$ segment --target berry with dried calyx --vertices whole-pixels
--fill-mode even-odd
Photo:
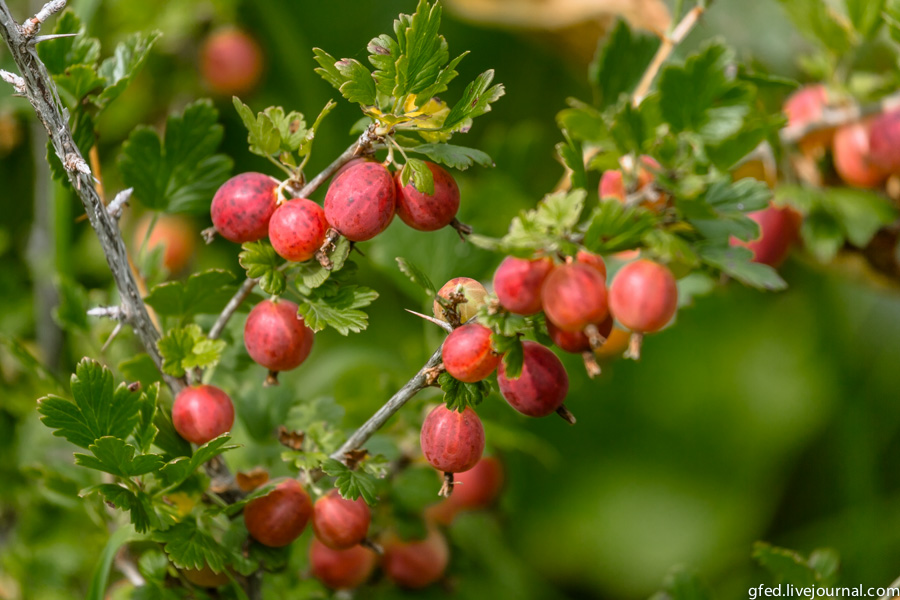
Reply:
[[[422,231],[434,231],[444,227],[452,222],[456,215],[460,204],[460,195],[458,186],[453,178],[446,170],[434,163],[425,162],[433,176],[434,189],[432,194],[427,194],[417,189],[411,179],[405,186],[401,186],[399,172],[396,175],[396,193],[397,201],[396,208],[397,214],[403,222],[414,229]]]
[[[269,223],[268,235],[273,247],[278,254],[289,261],[302,262],[311,259],[324,243],[328,226],[323,209],[313,201],[306,199],[295,199],[283,203],[274,212]]]
[[[250,172],[238,175],[225,182],[215,193],[211,206],[211,218],[217,232],[231,242],[242,243],[260,240],[268,235],[269,221],[277,206],[277,191],[278,181],[261,173]]]
[[[476,315],[480,307],[484,305],[487,292],[483,285],[476,280],[466,277],[458,277],[448,281],[437,291],[437,296],[449,301],[454,294],[460,294],[465,301],[456,304],[456,310],[461,323],[464,323]],[[436,318],[447,322],[447,319],[440,301],[436,299],[433,304],[433,313]]]
[[[396,197],[394,179],[383,164],[375,162],[361,162],[350,167],[334,179],[328,189],[324,203],[324,210],[327,222],[350,241],[360,242],[370,240],[387,228],[394,216]]]

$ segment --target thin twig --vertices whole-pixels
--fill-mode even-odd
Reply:
[[[220,336],[231,317],[243,302],[252,292],[258,281],[258,279],[247,278],[243,283],[235,294],[229,301],[210,330],[209,339],[216,339]]]
[[[698,4],[691,9],[674,28],[671,33],[663,38],[661,44],[647,69],[644,73],[633,95],[632,104],[637,108],[647,95],[657,74],[668,59],[676,46],[684,40],[707,9],[709,1],[704,4]]]
[[[66,0],[50,0],[32,17],[26,20],[21,29],[21,34],[26,40],[32,38],[39,30],[44,21],[54,14],[61,11],[66,5]]]
[[[116,284],[127,319],[147,352],[162,373],[162,359],[156,344],[160,336],[149,315],[129,266],[126,249],[116,221],[107,211],[96,191],[92,174],[73,138],[68,122],[68,113],[59,97],[56,86],[26,35],[21,30],[10,12],[5,0],[0,0],[0,35],[6,43],[25,83],[25,94],[47,132],[53,149],[66,169],[67,176],[83,205],[92,227],[96,232]],[[169,386],[176,392],[186,384],[183,379],[165,376]],[[60,3],[50,3],[49,11]]]
[[[411,379],[380,408],[358,429],[354,432],[340,448],[332,454],[331,458],[342,462],[346,461],[346,453],[358,449],[413,397],[420,391],[429,386],[428,379],[428,372],[441,363],[442,343],[412,379]]]

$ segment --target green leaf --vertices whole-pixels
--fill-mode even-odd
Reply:
[[[801,228],[801,237],[805,248],[811,252],[820,262],[827,263],[833,260],[846,241],[841,225],[835,217],[824,210],[818,209],[811,212],[804,218]]]
[[[136,429],[134,435],[139,451],[143,453],[149,452],[150,448],[158,433],[158,429],[154,423],[157,411],[157,404],[160,387],[158,382],[151,385],[141,394],[140,403],[139,421]]]
[[[185,520],[174,525],[165,531],[155,531],[152,536],[154,540],[165,544],[164,549],[169,558],[178,569],[202,569],[207,565],[215,571],[220,573],[224,570],[227,557],[226,551],[208,532],[201,530],[193,520]]]
[[[57,38],[45,41],[37,45],[37,53],[51,75],[63,75],[67,68],[74,65],[87,65],[93,67],[97,63],[100,53],[100,44],[98,40],[87,36],[85,28],[76,14],[72,10],[66,9],[57,19],[52,34],[66,34],[77,33],[76,37]]]
[[[88,307],[88,296],[87,291],[84,287],[68,277],[58,276],[55,281],[59,300],[57,305],[53,310],[52,314],[54,321],[64,329],[71,331],[88,331],[88,325],[87,311]]]
[[[126,380],[137,381],[146,386],[162,381],[161,375],[151,357],[145,353],[140,353],[119,363],[117,367]]]
[[[433,161],[447,166],[454,169],[465,170],[474,164],[485,167],[491,167],[495,166],[490,156],[480,150],[443,143],[439,144],[424,144],[405,149],[406,152],[413,152],[425,155]]]
[[[100,484],[81,490],[80,497],[86,497],[94,493],[100,493],[106,502],[113,504],[118,509],[130,512],[131,522],[138,533],[143,533],[159,525],[159,518],[153,510],[148,497],[145,493],[136,494],[130,490],[117,484]]]
[[[845,0],[847,12],[854,27],[861,36],[866,38],[873,37],[878,31],[882,24],[881,14],[885,5],[885,0]]]
[[[670,231],[658,229],[651,229],[641,240],[650,253],[667,263],[675,263],[686,269],[696,268],[699,264],[699,257],[687,240]]]
[[[274,249],[268,242],[262,240],[255,242],[248,242],[242,245],[242,251],[239,255],[239,263],[247,272],[248,278],[259,279],[259,285],[264,292],[271,295],[282,295],[286,289],[286,276],[280,268],[284,262],[277,254]]]
[[[401,257],[395,257],[400,271],[408,277],[412,282],[425,290],[429,297],[435,297],[437,290],[433,283],[421,268]]]
[[[160,479],[166,488],[178,486],[186,480],[205,463],[224,452],[240,447],[236,445],[226,445],[230,440],[229,434],[222,434],[199,447],[190,458],[184,457],[178,457],[164,464],[159,472]]]
[[[120,549],[126,544],[136,539],[135,531],[128,527],[119,527],[109,537],[100,556],[95,565],[89,589],[86,596],[86,600],[104,600],[106,593],[111,567]]]
[[[164,140],[150,128],[138,127],[131,134],[123,147],[117,163],[126,185],[134,188],[134,197],[149,208],[171,212],[207,212],[213,195],[230,174],[234,162],[224,154],[214,154],[222,139],[224,129],[217,123],[218,113],[209,100],[200,100],[186,107],[182,116],[172,115],[167,120]]]
[[[735,182],[725,179],[713,182],[701,197],[694,199],[683,199],[678,202],[678,207],[686,220],[698,230],[704,237],[725,242],[732,236],[742,240],[752,240],[759,236],[759,226],[745,214],[767,208],[772,195],[771,191],[764,182],[749,178],[745,178]]]
[[[341,236],[335,243],[335,247],[328,255],[332,263],[332,269],[325,269],[317,260],[311,260],[300,263],[293,267],[298,276],[297,283],[309,289],[314,289],[325,283],[332,274],[340,271],[343,267],[349,255],[351,248],[351,244],[345,237]]]
[[[836,583],[840,566],[840,557],[836,550],[829,548],[821,548],[815,550],[811,553],[807,562],[811,568],[815,571],[817,580],[821,585],[830,586]]]
[[[123,384],[113,389],[113,376],[109,369],[90,359],[84,359],[79,362],[71,379],[71,387],[74,403],[55,396],[47,396],[39,400],[38,410],[45,425],[55,430],[54,435],[59,436],[80,447],[87,449],[101,437],[110,436],[123,439],[130,435],[138,421],[140,393]]]
[[[290,430],[307,432],[314,424],[324,422],[335,426],[339,426],[346,410],[331,397],[318,397],[312,400],[299,403],[292,407],[288,413],[285,424]]]
[[[199,367],[208,368],[217,364],[226,345],[223,340],[211,340],[206,337],[198,325],[192,324],[182,328],[171,329],[157,342],[157,346],[163,358],[162,370],[167,374],[177,377],[183,377],[187,370]]]
[[[61,89],[71,94],[73,103],[75,105],[91,92],[103,87],[106,85],[106,80],[98,74],[94,67],[90,65],[76,64],[68,67],[64,73],[54,76],[54,80]]]
[[[895,42],[900,43],[900,0],[886,0],[882,16],[888,26],[891,37]]]
[[[828,188],[824,193],[822,200],[826,210],[837,218],[850,242],[857,247],[863,248],[869,243],[879,229],[892,223],[898,218],[898,211],[892,205],[888,199],[874,192],[860,189],[848,188]]]
[[[749,115],[754,95],[752,86],[726,76],[726,69],[733,61],[732,51],[720,43],[709,43],[699,52],[689,57],[682,66],[668,66],[661,72],[659,83],[659,103],[662,118],[668,122],[673,132],[692,131],[698,133],[705,142],[715,144],[737,134],[742,128],[745,118]]]
[[[621,94],[631,94],[659,46],[659,39],[654,36],[633,33],[624,21],[620,20],[615,28],[606,39],[599,42],[597,55],[590,66],[588,74],[590,82],[598,91],[598,100],[601,108],[617,103]]]
[[[317,332],[329,326],[345,336],[351,332],[358,333],[368,327],[368,315],[359,309],[369,306],[378,296],[377,292],[366,287],[343,284],[333,277],[318,287],[310,291],[299,304],[299,313],[304,319],[309,327]]]
[[[392,477],[390,490],[391,494],[390,503],[391,507],[407,514],[422,514],[425,508],[435,502],[435,495],[434,488],[438,480],[434,469],[429,466],[410,465],[410,467],[398,472]]]
[[[124,41],[117,45],[113,56],[103,61],[98,70],[98,74],[105,80],[106,87],[97,97],[92,99],[93,103],[101,110],[105,108],[123,92],[139,72],[151,49],[162,33],[156,31],[146,33],[134,33],[127,37]]]
[[[584,189],[587,187],[587,177],[584,162],[584,156],[581,143],[577,142],[569,135],[567,131],[562,131],[565,141],[556,144],[556,151],[561,161],[571,172],[571,184],[573,188]]]
[[[328,53],[318,48],[313,48],[314,60],[321,66],[314,71],[319,74],[323,79],[335,88],[339,90],[341,85],[345,82],[345,79],[335,65],[337,60]]]
[[[774,268],[764,264],[751,262],[753,254],[749,249],[741,247],[710,245],[700,245],[697,249],[702,261],[745,284],[760,289],[774,291],[786,289],[787,285]]]
[[[335,477],[335,486],[343,498],[356,501],[361,496],[370,507],[376,503],[376,494],[377,482],[374,476],[360,469],[351,470],[342,463],[330,458],[323,463],[322,468],[327,475]]]
[[[783,548],[776,547],[764,542],[758,541],[753,546],[752,557],[764,568],[772,574],[779,583],[789,583],[798,587],[810,587],[817,583],[816,572],[799,553]]]
[[[841,56],[850,50],[851,44],[850,33],[841,18],[837,16],[824,0],[778,0],[799,31],[809,39],[819,44],[821,48],[837,56]],[[869,0],[859,0],[864,3]]]
[[[168,457],[191,456],[192,452],[191,444],[182,438],[174,429],[169,411],[165,410],[158,410],[154,417],[154,424],[158,431],[153,443],[157,447],[164,451]]]
[[[710,600],[712,596],[707,588],[701,581],[699,577],[695,572],[687,570],[682,567],[676,567],[668,573],[663,583],[664,589],[651,597],[651,600]]]
[[[300,157],[308,155],[312,149],[312,145],[319,127],[326,117],[333,111],[337,104],[330,99],[322,109],[312,125],[306,131],[305,135],[299,140],[299,144],[296,149]],[[295,142],[293,140],[297,135],[296,131],[292,136],[291,141],[291,148]]]
[[[584,246],[589,250],[596,253],[606,253],[629,249],[636,247],[644,236],[653,228],[655,219],[649,211],[639,207],[626,207],[620,202],[616,200],[606,200],[600,202],[591,215],[583,241]]]
[[[609,127],[601,112],[594,107],[572,98],[568,98],[567,103],[571,106],[557,113],[556,120],[559,128],[568,132],[575,140],[587,141],[596,143],[608,140],[610,136]]]
[[[293,152],[298,150],[311,134],[311,130],[307,127],[303,114],[295,111],[286,113],[282,107],[269,107],[254,116],[253,111],[238,98],[234,96],[233,103],[248,132],[248,142],[250,146],[250,151],[261,156],[275,156],[283,152]],[[329,103],[320,118],[329,112],[333,103]]]
[[[438,382],[444,394],[443,400],[448,409],[462,411],[468,407],[474,407],[481,403],[491,392],[491,386],[489,382],[485,380],[474,383],[468,383],[462,382],[456,379],[447,372],[442,372],[438,378]]]
[[[521,375],[523,365],[524,357],[523,345],[519,337],[515,335],[511,336],[493,333],[491,337],[492,348],[495,352],[503,354],[503,366],[505,375],[509,378],[516,379]]]
[[[400,181],[401,186],[405,186],[412,180],[414,186],[418,191],[427,195],[434,195],[434,183],[433,174],[425,161],[413,158],[409,158],[401,170]]]
[[[187,318],[197,314],[215,314],[222,310],[233,295],[235,277],[231,272],[220,269],[212,269],[193,274],[185,281],[166,282],[153,287],[145,300],[159,315]]]
[[[119,477],[126,478],[135,477],[158,471],[165,461],[161,456],[153,454],[139,454],[135,456],[136,448],[121,439],[107,436],[96,440],[89,448],[94,456],[76,453],[75,458],[78,465],[112,474]]]
[[[490,104],[496,101],[506,93],[502,84],[490,85],[494,76],[494,70],[488,70],[479,76],[467,86],[462,98],[454,105],[444,121],[442,129],[450,131],[455,131],[469,121],[491,110]]]
[[[348,101],[365,105],[375,105],[375,82],[370,71],[358,61],[354,59],[342,59],[335,63],[335,67],[344,79],[338,90]]]

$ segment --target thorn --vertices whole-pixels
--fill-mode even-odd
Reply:
[[[408,312],[425,320],[437,325],[443,329],[448,332],[452,332],[453,328],[450,324],[442,320],[432,317],[413,311],[409,309],[404,309]]]
[[[76,37],[80,34],[74,33],[70,33],[66,34],[53,34],[37,36],[33,37],[29,42],[32,46],[42,42],[51,40],[56,39],[74,37]]]
[[[569,410],[565,405],[561,405],[555,412],[568,423],[573,426],[576,422],[576,418]]]
[[[92,308],[87,311],[88,316],[103,318],[107,318],[120,321],[126,320],[127,315],[123,306],[100,306]]]
[[[122,215],[124,205],[127,205],[133,193],[133,188],[128,188],[119,192],[108,206],[107,211],[114,219],[119,220]]]
[[[105,353],[108,348],[114,340],[123,327],[123,323],[119,322],[116,325],[108,338],[104,343],[100,349],[101,353]]]
[[[214,240],[217,233],[215,227],[210,227],[201,231],[201,235],[204,241],[207,245],[211,244]]]
[[[49,17],[65,8],[66,4],[66,0],[50,0],[32,17],[26,20],[26,22],[22,25],[21,30],[22,35],[27,39],[32,38],[39,30],[41,26]]]

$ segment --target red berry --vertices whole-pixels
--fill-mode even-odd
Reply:
[[[510,256],[504,259],[495,272],[493,281],[494,289],[502,306],[511,312],[522,315],[531,315],[541,311],[542,307],[541,294],[541,287],[554,266],[550,258],[544,258],[533,260],[522,259]]]
[[[285,202],[278,207],[270,219],[268,233],[273,247],[278,254],[289,261],[302,262],[311,259],[323,244],[328,226],[323,209],[313,201],[305,199],[296,199]]]
[[[363,499],[359,498],[355,501],[342,498],[338,491],[334,489],[327,494],[318,499],[314,505],[313,522],[313,528],[316,538],[331,549],[348,549],[360,543],[366,538],[371,518],[371,514],[369,508]]]
[[[560,359],[549,349],[535,342],[523,341],[523,363],[521,375],[515,379],[507,378],[505,371],[505,366],[502,362],[498,371],[498,382],[501,394],[511,407],[523,414],[533,417],[542,417],[553,413],[563,404],[569,387],[568,376]]]
[[[314,537],[309,550],[310,567],[312,575],[328,587],[337,590],[356,588],[366,582],[375,568],[377,556],[372,550],[358,545],[346,549],[340,550],[330,548]]]
[[[627,198],[628,190],[626,190],[623,173],[619,170],[607,170],[601,177],[598,191],[600,199],[609,198],[614,198],[624,203]],[[650,156],[642,155],[640,159],[642,164],[638,169],[636,182],[634,191],[640,191],[655,181],[654,171],[661,169],[661,165]],[[657,212],[665,208],[668,197],[660,191],[660,197],[655,200],[644,200],[641,205]]]
[[[836,131],[833,142],[833,160],[836,171],[847,184],[862,188],[871,188],[878,187],[889,175],[874,163],[870,149],[870,131],[867,125],[860,123],[854,123],[840,128]]]
[[[439,580],[443,575],[449,561],[449,549],[444,536],[435,528],[431,528],[425,540],[411,541],[402,541],[393,536],[384,542],[384,553],[382,565],[386,576],[397,585],[406,588],[416,589],[423,588]]]
[[[611,312],[620,323],[634,332],[647,333],[655,332],[663,328],[675,314],[677,307],[678,294],[675,279],[670,270],[658,263],[645,259],[639,259],[622,267],[615,276],[611,285],[609,298]]]
[[[174,427],[181,437],[190,442],[201,445],[231,430],[234,422],[234,408],[231,400],[225,392],[213,385],[200,385],[185,388],[180,391],[176,397],[172,408],[172,419]]]
[[[562,330],[555,326],[552,322],[548,321],[547,326],[549,336],[558,347],[566,352],[575,353],[580,353],[587,352],[592,350],[590,339],[588,335],[582,330],[571,332]],[[597,333],[604,338],[608,338],[612,330],[613,324],[612,316],[608,316],[605,320],[600,323],[595,325],[597,329]]]
[[[223,95],[241,95],[250,91],[256,86],[262,73],[263,63],[262,52],[257,42],[244,32],[229,28],[215,32],[206,39],[201,50],[201,74],[212,90]]]
[[[427,516],[435,521],[444,525],[448,525],[458,513],[462,511],[488,508],[498,496],[502,488],[504,478],[502,465],[496,457],[485,457],[476,464],[472,469],[454,475],[454,489],[452,495],[427,509]]]
[[[760,237],[750,241],[744,241],[734,238],[730,240],[731,245],[746,247],[753,252],[753,261],[775,267],[779,266],[786,257],[798,235],[800,226],[800,216],[790,208],[781,208],[771,205],[765,209],[747,215],[759,225]]]
[[[440,298],[449,299],[452,293],[462,293],[466,301],[455,306],[461,322],[466,322],[477,314],[479,308],[484,305],[487,292],[483,285],[474,279],[463,277],[459,277],[450,280],[441,287],[437,294]],[[446,321],[444,312],[439,302],[435,300],[433,304],[433,313],[436,318]]]
[[[890,112],[884,113],[874,119],[871,124],[870,135],[870,148],[872,161],[883,170],[890,174],[900,173],[900,109]]]
[[[564,264],[553,270],[546,279],[542,288],[542,303],[547,319],[565,331],[581,331],[589,324],[602,322],[608,314],[606,285],[604,280],[595,268],[582,264]]]
[[[341,174],[359,164],[373,162],[377,162],[373,155],[367,155],[353,158],[339,168],[333,175],[333,179],[337,179]]]
[[[251,172],[238,175],[228,180],[218,189],[212,201],[211,214],[213,224],[220,235],[235,243],[242,243],[260,240],[268,235],[269,221],[277,206],[276,190],[278,182],[264,174]]]
[[[428,415],[423,423],[420,435],[420,445],[427,461],[435,468],[443,472],[456,473],[471,469],[481,457],[485,446],[484,430],[481,421],[475,411],[468,407],[462,412],[447,409],[443,404],[434,408]]]
[[[307,358],[313,345],[314,333],[297,314],[298,306],[290,301],[281,299],[276,302],[267,299],[257,304],[248,315],[244,330],[244,343],[252,359],[259,364],[274,372],[290,370],[298,366]]]
[[[250,535],[261,544],[271,547],[280,547],[287,546],[300,536],[312,514],[313,508],[309,495],[296,479],[288,478],[279,483],[266,495],[251,500],[245,507],[243,513],[246,527]]]
[[[159,246],[163,246],[163,264],[170,273],[178,273],[184,269],[194,254],[198,234],[189,220],[178,215],[160,215],[148,238],[147,234],[152,218],[148,215],[139,221],[135,230],[133,246],[136,252],[143,244],[148,252]]]
[[[451,175],[441,167],[431,162],[426,162],[434,178],[434,193],[429,195],[417,190],[411,179],[405,187],[400,185],[399,171],[396,176],[397,194],[397,214],[404,223],[417,230],[424,231],[434,231],[448,225],[455,217],[459,207],[460,199],[459,188]]]
[[[575,260],[578,263],[593,267],[602,277],[605,282],[607,275],[607,269],[605,261],[600,255],[581,249],[576,253]]]
[[[334,179],[328,189],[324,203],[325,216],[329,224],[351,241],[361,242],[371,239],[386,229],[393,218],[395,207],[395,189],[394,182],[389,172],[380,162],[362,162],[351,167]]]
[[[790,95],[784,105],[783,110],[788,119],[788,126],[801,126],[821,119],[829,102],[829,94],[826,87],[819,84],[806,86]],[[834,133],[833,128],[812,133],[803,138],[799,144],[801,149],[808,152],[816,151],[829,144]]]
[[[494,372],[502,357],[494,352],[491,343],[491,330],[484,326],[477,323],[472,323],[460,327],[451,332],[443,344],[442,351],[443,364],[448,373],[458,380],[469,383],[473,383],[484,379]]]

